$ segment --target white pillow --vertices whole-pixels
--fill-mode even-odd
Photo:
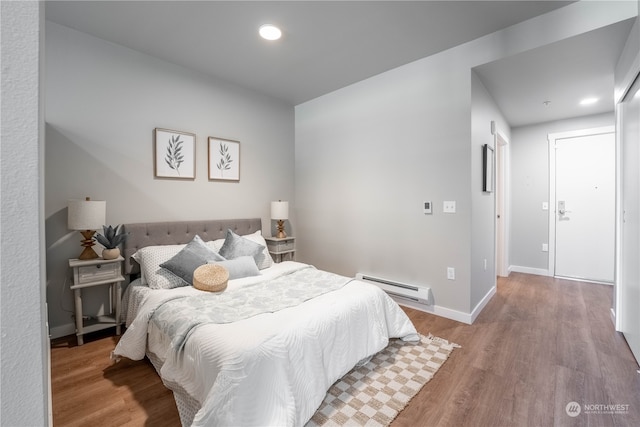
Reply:
[[[219,251],[223,244],[225,240],[223,237],[222,239],[218,239],[213,241],[208,241],[204,243],[217,253],[219,253]]]
[[[167,270],[160,267],[161,264],[169,260],[184,248],[186,244],[180,245],[172,245],[148,246],[140,249],[131,256],[140,264],[142,284],[146,284],[153,289],[168,289],[183,286],[182,279]]]
[[[269,251],[265,240],[262,234],[260,229],[252,234],[240,236],[264,246],[262,261],[259,263],[258,267],[260,270],[271,267],[274,262]],[[218,239],[214,241],[210,241],[206,242],[208,246],[218,252],[224,243],[226,239]]]
[[[153,289],[170,289],[184,285],[181,279],[169,271],[159,266],[179,253],[188,244],[182,244],[178,245],[166,245],[148,246],[140,249],[131,256],[140,265],[141,277],[141,284],[146,285]],[[204,242],[208,247],[218,253],[225,239],[220,239],[215,241],[208,241]],[[219,242],[219,246],[216,246],[215,242]]]

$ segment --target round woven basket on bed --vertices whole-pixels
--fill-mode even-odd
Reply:
[[[213,292],[219,292],[226,289],[229,277],[227,269],[222,266],[215,264],[206,264],[199,267],[194,271],[193,278],[193,285],[196,289]]]

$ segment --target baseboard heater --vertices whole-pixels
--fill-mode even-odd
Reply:
[[[431,305],[430,294],[430,288],[411,285],[368,275],[361,273],[357,273],[355,278],[374,284],[379,287],[391,296],[406,300],[423,305]]]

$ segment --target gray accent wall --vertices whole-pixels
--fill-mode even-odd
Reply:
[[[548,202],[551,210],[554,201],[549,200],[549,147],[547,134],[615,125],[614,112],[606,114],[596,115],[513,128],[510,147],[511,159],[511,221],[510,268],[519,271],[537,271],[541,274],[549,270],[548,253],[542,251],[542,243],[554,244],[549,241],[549,211],[542,210],[542,202]]]
[[[270,201],[275,200],[293,200],[294,170],[294,109],[291,105],[135,51],[47,21],[46,26],[46,198],[47,296],[52,334],[56,336],[74,333],[72,322],[73,301],[69,286],[71,278],[67,260],[80,254],[80,234],[67,229],[67,200],[89,196],[95,200],[107,200],[107,224],[162,221],[261,217],[266,236],[270,234]],[[153,154],[154,131],[156,127],[196,133],[196,180],[154,179]],[[240,182],[208,181],[208,136],[240,141]],[[107,288],[87,291],[86,308],[89,314],[104,312]],[[292,213],[291,224],[296,224]]]

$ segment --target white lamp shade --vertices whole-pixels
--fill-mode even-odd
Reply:
[[[271,219],[280,220],[284,220],[288,219],[288,215],[289,207],[287,201],[272,201],[271,204]]]
[[[106,220],[106,201],[80,200],[68,200],[68,228],[71,230],[94,230],[101,229]]]

